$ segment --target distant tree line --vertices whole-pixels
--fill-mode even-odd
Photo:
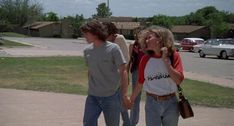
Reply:
[[[10,31],[16,27],[20,27],[33,22],[38,21],[57,21],[66,20],[70,21],[74,29],[74,34],[78,36],[80,34],[79,29],[80,25],[86,20],[82,14],[80,15],[78,14],[74,16],[70,16],[59,18],[56,13],[52,12],[43,13],[43,9],[42,5],[31,0],[0,0],[0,31]],[[227,12],[218,10],[212,6],[208,6],[203,8],[184,16],[180,16],[176,17],[177,16],[156,15],[152,17],[146,18],[135,18],[135,21],[142,21],[149,22],[149,25],[157,25],[166,27],[170,28],[174,25],[201,25],[206,26],[210,28],[212,37],[222,36],[229,28],[228,23],[234,23],[234,13]],[[97,13],[92,15],[92,18],[97,18],[110,17],[112,14],[111,10],[106,6],[106,3],[100,3],[96,9]]]
[[[160,15],[156,15],[150,18],[148,18],[148,21],[151,22],[152,25],[160,25],[165,27],[170,28],[174,25],[200,25],[209,27],[211,32],[211,37],[219,37],[226,33],[229,29],[229,27],[228,23],[234,23],[234,13],[233,13],[222,11],[217,10],[215,7],[211,6],[206,6],[208,7],[205,7],[189,14],[190,15],[181,16],[177,17],[173,16]]]
[[[21,27],[25,25],[30,24],[36,21],[60,21],[65,19],[71,22],[72,25],[74,29],[74,36],[78,36],[79,32],[79,28],[80,26],[85,20],[82,14],[81,15],[69,16],[61,18],[59,18],[57,14],[55,12],[51,12],[43,13],[43,8],[41,4],[36,2],[33,2],[33,0],[0,0],[0,32],[8,31],[12,31],[17,27]]]
[[[29,0],[0,0],[0,23],[1,31],[7,30],[11,30],[14,26],[22,26],[27,23],[37,20],[39,20],[42,14],[42,8],[41,4],[37,3],[33,3]]]

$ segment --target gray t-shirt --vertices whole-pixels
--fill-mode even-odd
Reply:
[[[126,63],[126,62],[122,53],[119,46],[117,44],[109,42],[104,42],[101,46],[97,47],[96,47],[92,44],[85,48],[84,53],[84,55],[89,72],[88,83],[89,83],[88,94],[91,95],[102,97],[110,96],[114,94],[120,86],[120,75],[118,69],[119,66]]]

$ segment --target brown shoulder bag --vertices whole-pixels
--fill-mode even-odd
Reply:
[[[190,117],[194,117],[194,114],[190,104],[187,98],[185,98],[181,87],[179,86],[178,85],[178,90],[179,100],[178,104],[179,108],[180,115],[181,115],[183,119],[190,118]]]

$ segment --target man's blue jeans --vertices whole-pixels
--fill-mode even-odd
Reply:
[[[119,95],[119,91],[116,91],[116,92],[114,95],[106,97],[100,97],[89,95],[88,95],[86,100],[84,116],[83,121],[83,126],[97,126],[98,124],[98,119],[102,111],[103,113],[106,125],[107,126],[119,126],[120,117],[120,113],[121,109]]]
[[[139,120],[140,104],[141,97],[141,93],[136,97],[133,107],[131,108],[130,115],[130,120],[131,126],[136,126]],[[134,89],[137,83],[137,81],[138,71],[136,70],[135,69],[132,73],[132,89]]]
[[[179,114],[178,105],[178,101],[176,96],[175,96],[168,100],[164,101],[157,101],[152,97],[147,95],[146,103],[145,107],[146,121],[146,126],[177,126],[178,124]]]

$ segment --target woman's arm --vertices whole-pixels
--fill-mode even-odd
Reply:
[[[131,104],[133,104],[136,98],[141,91],[143,86],[143,84],[139,83],[137,83],[136,87],[135,87],[133,92],[132,93],[131,97],[130,98]]]
[[[173,61],[171,61],[171,63],[167,60],[169,60],[168,56],[168,52],[167,48],[163,47],[162,49],[163,53],[163,60],[165,64],[167,69],[168,69],[169,74],[172,80],[178,85],[180,85],[182,82],[184,78],[183,72],[183,68],[182,61],[180,57],[179,53],[175,52],[171,55],[173,55]],[[172,63],[174,64],[171,64]]]

